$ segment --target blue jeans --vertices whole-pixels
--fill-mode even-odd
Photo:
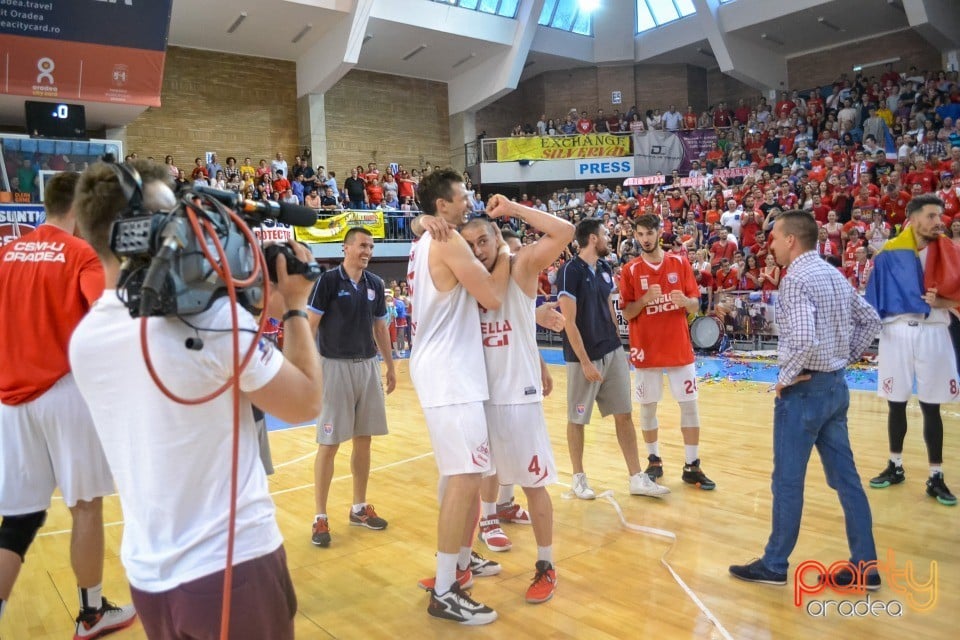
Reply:
[[[849,391],[844,378],[844,370],[828,373],[813,372],[811,380],[785,388],[775,401],[774,422],[774,468],[772,476],[772,530],[762,561],[765,568],[778,573],[787,573],[788,559],[797,542],[802,515],[805,475],[812,448],[816,446],[823,465],[828,485],[838,493],[845,518],[847,539],[853,564],[877,559],[872,529],[871,511],[854,462],[848,436],[847,415],[849,404]]]

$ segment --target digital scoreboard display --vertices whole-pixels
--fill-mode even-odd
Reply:
[[[27,133],[34,138],[87,139],[85,113],[85,109],[83,105],[49,102],[25,101],[26,121]]]

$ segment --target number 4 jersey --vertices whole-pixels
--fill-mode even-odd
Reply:
[[[680,291],[687,297],[699,299],[699,288],[688,260],[682,256],[665,253],[660,263],[652,264],[641,256],[628,263],[622,270],[620,288],[620,303],[622,307],[643,297],[655,284],[661,287],[661,296],[649,303],[629,323],[630,358],[633,365],[639,368],[665,368],[682,366],[694,362],[694,355],[688,327],[686,309],[675,304],[670,298],[671,291]]]

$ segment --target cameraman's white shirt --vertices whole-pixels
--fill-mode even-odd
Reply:
[[[140,320],[133,320],[112,289],[107,290],[74,332],[70,345],[71,367],[91,412],[119,492],[125,525],[120,555],[131,585],[143,591],[158,592],[225,569],[227,541],[232,439],[232,398],[230,390],[206,404],[191,406],[179,404],[165,397],[151,379],[141,354]],[[205,346],[199,352],[186,349],[184,341],[198,334],[176,318],[151,318],[148,323],[150,357],[163,383],[177,395],[194,399],[219,388],[232,374],[231,332],[200,331]],[[241,395],[235,565],[275,551],[282,542],[259,453],[250,402]],[[242,391],[260,389],[278,373],[284,356],[267,341],[262,341],[239,381]],[[231,321],[227,298],[221,298],[206,312],[188,317],[192,325],[210,329],[228,329]],[[255,329],[255,321],[247,311],[238,309],[241,327]],[[241,354],[251,342],[253,333],[240,333]]]

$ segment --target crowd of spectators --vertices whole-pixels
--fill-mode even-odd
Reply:
[[[535,127],[518,126],[514,133],[536,135],[567,134],[572,121],[575,132],[716,127],[718,140],[714,148],[692,161],[690,171],[664,176],[665,184],[635,187],[591,183],[585,190],[572,187],[537,196],[522,195],[525,204],[556,213],[574,222],[592,216],[602,218],[610,234],[610,256],[615,271],[638,254],[631,221],[640,214],[653,213],[662,217],[664,247],[689,257],[701,286],[704,312],[711,310],[721,293],[737,291],[775,291],[783,274],[769,254],[766,234],[778,212],[788,209],[804,209],[820,223],[819,253],[843,271],[852,285],[862,292],[870,275],[872,255],[902,228],[908,199],[922,193],[934,193],[945,202],[944,229],[960,243],[960,191],[953,179],[960,171],[960,88],[956,72],[898,72],[888,64],[879,77],[842,75],[834,84],[805,94],[783,91],[772,106],[763,96],[753,101],[740,100],[732,109],[722,102],[704,113],[650,110],[642,117],[636,108],[590,119],[584,111],[566,116],[558,129],[556,119],[541,118]],[[541,276],[541,295],[556,294],[554,279],[558,263]],[[741,168],[747,175],[724,179],[714,175],[715,170]],[[526,242],[536,239],[536,230],[520,229]],[[681,178],[698,178],[693,186],[680,186]]]

